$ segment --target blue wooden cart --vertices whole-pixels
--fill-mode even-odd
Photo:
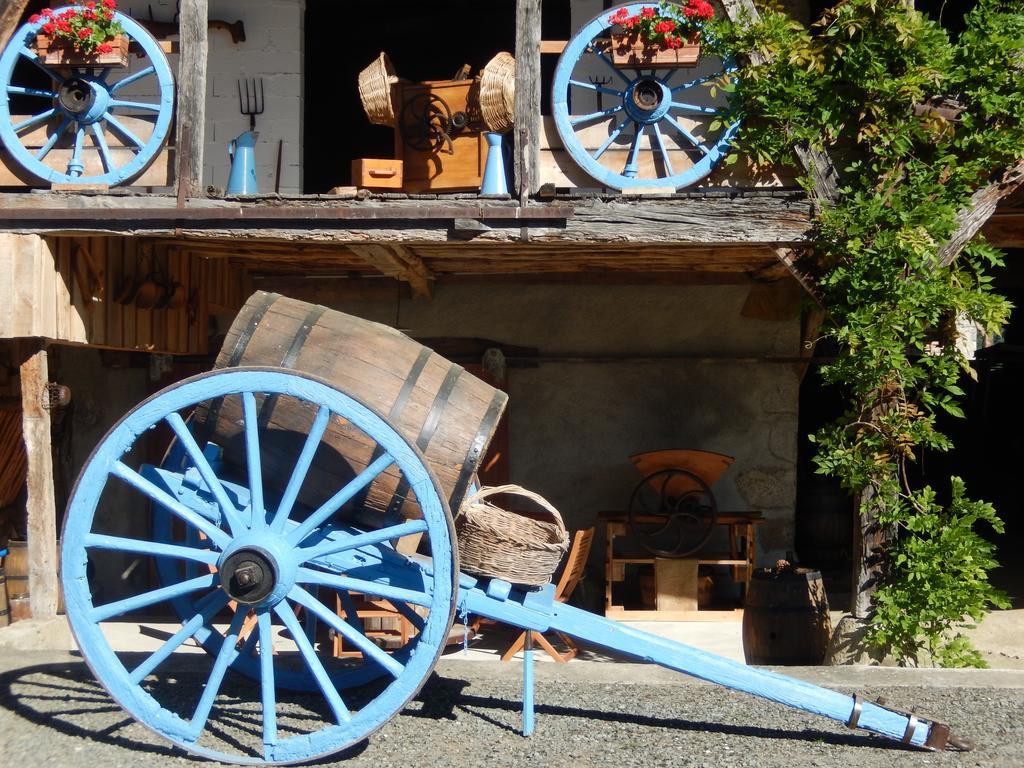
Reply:
[[[240,316],[215,370],[161,390],[122,418],[99,443],[76,483],[64,524],[62,579],[69,619],[84,657],[108,692],[137,720],[180,747],[208,758],[236,763],[293,763],[335,753],[366,738],[402,710],[421,688],[442,652],[455,616],[475,615],[536,631],[557,630],[590,644],[785,704],[922,749],[966,748],[943,723],[728,660],[642,632],[553,600],[552,587],[525,590],[498,579],[480,579],[461,573],[451,508],[474,470],[505,401],[495,391],[392,329],[268,294],[257,294]],[[156,651],[141,656],[118,653],[106,636],[105,625],[129,613],[162,611],[178,625]],[[372,640],[354,605],[366,597],[390,603],[415,629],[405,646],[384,650]],[[366,372],[408,352],[405,375],[364,385],[365,399],[397,386],[389,404],[364,402],[330,381],[303,371],[319,359],[336,380],[363,381]],[[135,561],[149,562],[160,583],[114,593],[102,576]],[[461,444],[444,425],[477,402],[483,415]],[[533,730],[533,658],[525,657],[524,732]],[[325,652],[330,631],[361,652],[360,659],[335,659]],[[139,455],[163,431],[173,444],[160,464],[148,463]],[[267,327],[293,321],[287,342],[267,335]],[[182,686],[184,668],[202,671],[203,685]],[[443,466],[437,452],[450,449],[465,458],[454,466]],[[250,366],[251,355],[277,360],[278,366]],[[149,525],[140,525],[136,509],[148,509]]]

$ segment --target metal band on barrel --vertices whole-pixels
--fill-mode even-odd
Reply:
[[[317,323],[327,308],[316,304],[309,312],[296,333],[288,350],[279,365],[284,368],[293,368],[302,349],[312,329]],[[265,397],[261,406],[258,419],[259,426],[265,428],[271,418],[278,399],[278,394],[272,394]]]
[[[401,430],[399,422],[402,413],[411,395],[420,376],[432,354],[429,348],[424,347],[420,351],[404,381],[402,386],[392,405],[388,415],[388,421],[397,429]],[[396,509],[396,498],[399,491],[403,490],[403,501],[405,489],[401,485],[404,480],[404,474],[386,511],[386,516],[391,514],[392,509]],[[371,486],[366,486],[356,498],[355,504],[357,508],[365,505]],[[379,444],[374,449],[370,464],[377,460],[384,453]],[[397,505],[401,506],[401,500],[398,500]]]
[[[449,500],[450,508],[453,514],[457,513],[466,494],[472,477],[476,470],[482,454],[503,411],[507,398],[504,392],[496,391],[482,421],[478,431],[464,461],[457,481]]]
[[[448,403],[449,398],[456,385],[458,379],[464,371],[463,367],[452,363],[435,397],[416,442],[417,447],[425,454],[431,440],[440,422],[441,416]],[[400,522],[402,518],[400,512],[402,506],[409,491],[409,485],[407,478],[403,475],[393,495],[385,516],[385,525],[392,525]]]
[[[458,379],[464,371],[462,367],[453,363],[449,369],[435,397],[416,442],[418,448],[425,452],[440,422],[442,413],[446,407],[450,396]]]
[[[267,311],[281,296],[275,293],[266,293],[253,309],[245,328],[240,333],[224,367],[229,368],[238,366],[250,341]],[[208,439],[211,435],[216,426],[220,411],[223,404],[223,398],[217,398],[210,406],[206,419],[196,426],[205,430]]]

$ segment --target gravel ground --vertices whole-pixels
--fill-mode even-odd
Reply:
[[[979,746],[972,753],[912,753],[886,742],[849,731],[831,721],[649,667],[607,664],[538,665],[536,733],[529,739],[519,736],[521,691],[517,665],[447,661],[427,683],[417,700],[373,737],[348,752],[346,766],[431,766],[491,764],[501,766],[694,766],[750,768],[805,766],[855,766],[862,768],[941,766],[1019,768],[1024,765],[1024,686],[998,677],[963,677],[960,684],[920,685],[923,675],[905,676],[898,672],[870,677],[890,684],[859,685],[857,691],[873,698],[884,694],[892,706],[918,706],[951,722],[955,733],[972,737]],[[178,752],[127,716],[99,687],[80,658],[62,653],[11,653],[0,660],[0,766],[43,765],[54,768],[104,766],[165,766],[198,762]],[[832,685],[839,690],[854,692],[850,685]],[[322,765],[339,761],[341,755],[322,761]]]

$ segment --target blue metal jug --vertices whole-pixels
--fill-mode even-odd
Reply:
[[[259,190],[256,174],[255,145],[258,136],[257,132],[247,131],[229,143],[229,156],[231,160],[231,168],[227,188],[227,195],[245,195],[258,194]]]

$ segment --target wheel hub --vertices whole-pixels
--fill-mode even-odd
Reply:
[[[626,91],[625,98],[625,108],[631,118],[644,124],[648,124],[656,122],[666,115],[672,104],[671,91],[660,79],[652,77],[643,77],[633,82]]]
[[[85,124],[96,122],[107,110],[109,99],[106,89],[97,83],[82,77],[73,77],[66,80],[60,87],[57,93],[57,101],[60,108],[67,116],[80,123]]]
[[[272,555],[260,547],[247,547],[235,551],[224,560],[220,570],[220,580],[223,588],[232,599],[245,605],[256,605],[262,603],[274,591],[279,579],[279,569]]]

